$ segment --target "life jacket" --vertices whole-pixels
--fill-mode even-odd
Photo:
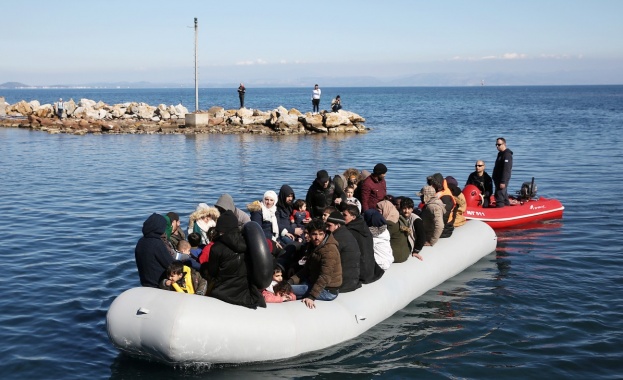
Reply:
[[[188,266],[184,266],[183,269],[184,276],[182,277],[183,283],[181,287],[176,281],[172,285],[176,292],[179,292],[191,294],[195,294],[195,293],[192,281],[192,275],[191,270]]]

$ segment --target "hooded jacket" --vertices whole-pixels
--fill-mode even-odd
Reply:
[[[360,272],[359,278],[361,282],[365,284],[370,283],[376,280],[374,273],[375,273],[374,268],[376,264],[374,256],[374,243],[372,235],[368,227],[363,218],[360,216],[346,224],[346,228],[349,230],[357,242],[361,253],[359,266]]]
[[[338,243],[338,247],[342,270],[342,284],[339,290],[343,293],[349,292],[361,287],[360,276],[360,269],[361,253],[357,241],[350,231],[344,225],[340,225],[340,227],[331,233],[332,235]]]
[[[443,231],[445,226],[444,223],[444,216],[445,206],[443,202],[434,195],[428,199],[424,199],[425,206],[422,210],[421,216],[423,223],[426,240],[432,246],[437,242]]]
[[[290,204],[286,203],[286,199],[288,195],[292,195],[294,200],[295,194],[292,188],[288,185],[284,184],[280,189],[278,196],[277,208],[276,215],[280,233],[281,235],[285,229],[289,233],[293,234],[296,227],[291,224],[289,218],[292,213],[293,209],[292,201]]]
[[[497,188],[501,184],[508,184],[511,178],[511,174],[513,161],[513,152],[508,148],[503,151],[498,153],[495,164],[492,174],[492,178]]]
[[[249,273],[250,263],[246,254],[247,246],[243,236],[239,229],[234,228],[213,239],[215,244],[211,247],[209,261],[202,265],[201,272],[207,279],[209,283],[208,289],[211,289],[208,294],[225,302],[250,308],[265,307],[266,303],[260,291],[252,283],[249,279]]]
[[[139,239],[135,248],[135,259],[139,275],[141,285],[148,287],[159,287],[159,283],[169,265],[173,262],[173,258],[162,239],[167,227],[166,219],[161,215],[154,213],[144,221],[142,231],[143,237]]]
[[[233,199],[229,194],[225,193],[220,196],[215,205],[223,209],[232,211],[238,220],[239,229],[242,229],[243,225],[251,220],[249,215],[243,211],[235,207]]]

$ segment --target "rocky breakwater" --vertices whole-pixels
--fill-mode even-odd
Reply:
[[[349,132],[360,133],[367,131],[364,118],[354,113],[342,110],[338,112],[322,112],[318,114],[302,113],[295,109],[288,110],[281,106],[271,111],[263,111],[250,109],[226,110],[221,107],[213,107],[206,111],[200,111],[194,115],[208,116],[206,122],[188,124],[186,116],[189,111],[180,104],[175,106],[162,104],[155,106],[135,102],[111,105],[87,99],[82,99],[77,103],[72,100],[65,102],[65,119],[59,120],[55,115],[54,104],[40,104],[37,100],[29,102],[23,101],[13,104],[3,104],[6,116],[0,116],[0,126],[27,128],[55,133],[85,134],[89,133],[148,134],[193,134],[210,133],[233,134],[249,133],[258,134],[282,134],[343,133]]]

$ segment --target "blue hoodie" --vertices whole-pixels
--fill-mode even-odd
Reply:
[[[167,227],[167,220],[161,215],[154,213],[145,220],[142,228],[143,236],[137,243],[135,250],[135,258],[140,280],[142,286],[158,288],[160,280],[162,279],[166,270],[174,259],[169,252],[162,239]]]

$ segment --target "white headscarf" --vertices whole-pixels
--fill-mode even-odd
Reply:
[[[277,221],[276,214],[277,207],[276,207],[278,200],[277,194],[274,191],[270,190],[265,192],[262,201],[260,204],[262,208],[262,212],[263,220],[271,222],[272,226],[273,240],[275,240],[279,235],[279,229]],[[264,204],[264,198],[269,198],[274,200],[273,206],[269,208]]]

